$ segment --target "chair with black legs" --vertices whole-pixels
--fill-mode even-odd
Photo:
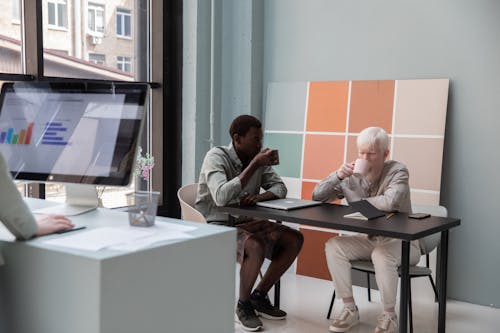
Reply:
[[[422,254],[426,256],[425,266],[410,266],[409,271],[410,278],[409,299],[409,308],[410,332],[413,333],[412,301],[411,294],[411,279],[419,277],[428,277],[434,292],[436,302],[438,299],[438,295],[435,283],[432,277],[432,269],[429,267],[430,263],[429,254],[438,246],[440,239],[440,234],[438,233],[419,240],[419,242]],[[367,283],[367,291],[368,299],[371,303],[371,297],[370,274],[376,274],[371,260],[358,260],[354,261],[351,261],[351,269],[366,273]],[[435,216],[443,217],[447,217],[447,209],[442,206],[414,205],[412,207],[412,211],[416,213],[428,213]],[[330,319],[335,299],[335,291],[334,289],[333,294],[327,315],[327,319]]]

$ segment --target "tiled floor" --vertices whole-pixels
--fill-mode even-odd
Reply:
[[[264,332],[275,333],[303,333],[328,332],[329,320],[326,319],[326,314],[333,290],[330,282],[318,279],[292,274],[285,274],[282,280],[281,295],[282,309],[288,312],[288,318],[283,321],[274,321],[263,319],[264,327]],[[450,300],[447,304],[447,320],[446,324],[447,332],[455,333],[476,332],[487,333],[500,332],[500,309],[498,309]],[[434,303],[432,289],[427,279],[421,278],[412,280],[413,300],[414,332],[418,333],[437,332],[437,303]],[[365,288],[355,287],[354,294],[360,313],[361,324],[349,331],[355,333],[372,333],[377,317],[381,309],[377,291],[372,292],[372,302],[368,302]],[[245,332],[239,324],[235,324],[235,333]],[[340,311],[341,303],[336,301],[334,311]]]

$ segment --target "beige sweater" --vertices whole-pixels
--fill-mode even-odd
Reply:
[[[0,220],[7,228],[11,232],[19,239],[30,239],[36,232],[37,228],[37,224],[34,217],[31,213],[13,182],[7,168],[3,158],[0,153],[0,189],[1,193],[0,202]]]
[[[337,172],[334,172],[326,178],[317,184],[313,192],[313,200],[324,201],[322,202],[345,198],[349,202],[365,199],[378,209],[384,211],[396,211],[410,213],[411,207],[409,181],[409,175],[408,170],[404,164],[396,161],[386,161],[380,178],[376,183],[370,183],[365,179],[360,177],[352,176],[342,180],[338,179]]]

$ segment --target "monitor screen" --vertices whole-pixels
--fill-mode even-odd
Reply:
[[[20,180],[45,181],[84,184],[124,186],[130,182],[138,142],[145,113],[145,104],[148,88],[147,84],[125,83],[118,84],[51,82],[18,82],[6,83],[2,86],[0,98],[0,150],[14,178]]]

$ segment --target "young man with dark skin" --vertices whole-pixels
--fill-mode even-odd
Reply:
[[[277,154],[269,148],[262,149],[262,126],[258,119],[249,115],[242,115],[233,120],[229,130],[232,141],[229,146],[212,148],[206,155],[200,172],[198,192],[195,206],[206,218],[208,223],[237,227],[237,260],[241,264],[239,298],[236,310],[237,319],[246,331],[258,331],[264,326],[258,316],[277,320],[286,318],[287,313],[271,305],[267,293],[294,261],[303,244],[303,234],[286,226],[265,220],[260,220],[239,216],[234,223],[230,223],[226,213],[219,212],[218,207],[236,203],[243,205],[254,205],[259,201],[281,198],[285,198],[287,191],[286,186],[271,166],[278,163]],[[271,260],[271,264],[254,290],[252,290],[265,257]],[[261,187],[265,192],[260,193]]]

